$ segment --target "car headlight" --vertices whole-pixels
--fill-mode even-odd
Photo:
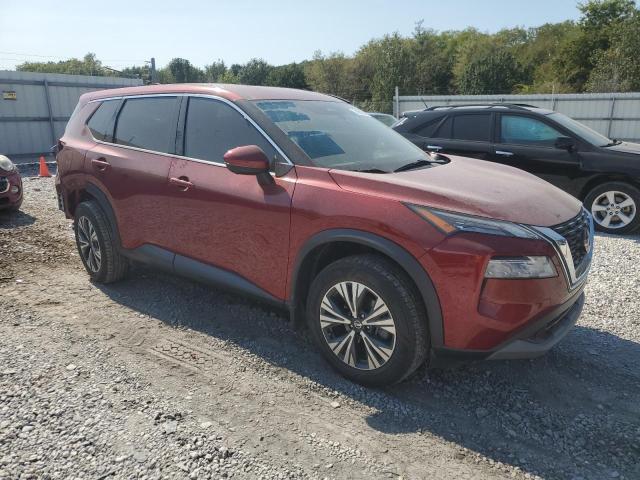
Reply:
[[[13,172],[11,171],[15,170],[15,166],[11,160],[7,157],[3,155],[0,155],[0,169],[9,172]]]
[[[472,232],[511,237],[530,239],[540,239],[541,237],[534,232],[520,225],[511,222],[492,219],[445,211],[417,205],[407,204],[410,209],[433,225],[445,234],[451,234],[459,232]]]
[[[549,257],[543,256],[526,256],[524,257],[516,257],[494,258],[489,261],[485,273],[485,278],[500,279],[529,278],[550,278],[558,275],[555,267]]]

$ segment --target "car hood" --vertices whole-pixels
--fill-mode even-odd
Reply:
[[[448,164],[396,173],[385,174],[363,173],[331,169],[330,174],[339,186],[346,190],[362,194],[383,196],[405,202],[473,215],[538,226],[552,226],[573,218],[580,212],[581,204],[577,199],[537,177],[516,168],[464,157],[450,156]]]
[[[640,144],[636,143],[628,142],[623,142],[617,145],[613,145],[608,147],[604,147],[606,150],[611,151],[626,153],[636,154],[640,155]]]

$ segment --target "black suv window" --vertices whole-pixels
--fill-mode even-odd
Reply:
[[[510,144],[527,144],[547,146],[553,146],[558,137],[566,136],[552,127],[537,119],[525,116],[501,114],[501,129],[500,142]]]
[[[186,118],[184,141],[184,155],[188,157],[222,163],[224,154],[229,150],[238,146],[257,145],[264,151],[271,161],[277,153],[273,147],[257,129],[234,108],[220,101],[205,98],[191,97],[189,103]]]
[[[95,139],[109,142],[112,140],[114,125],[114,117],[117,109],[121,102],[117,100],[103,101],[90,118],[87,125],[92,134]]]
[[[127,99],[118,116],[115,134],[115,143],[159,152],[168,153],[173,151],[170,145],[174,136],[175,128],[174,118],[176,101],[176,97],[155,97],[153,98],[141,98]]]
[[[436,130],[440,123],[443,117],[441,117],[434,120],[429,121],[417,128],[413,133],[422,137],[429,138],[433,138],[435,134]]]
[[[484,141],[489,142],[491,139],[491,114],[473,114],[457,115],[453,117],[453,125],[451,138],[459,140]]]

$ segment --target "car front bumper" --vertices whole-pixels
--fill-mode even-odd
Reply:
[[[8,174],[4,173],[0,173],[0,210],[8,208],[13,208],[20,205],[22,203],[23,193],[23,189],[21,177],[18,172],[13,172]]]

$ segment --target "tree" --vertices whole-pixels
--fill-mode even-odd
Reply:
[[[308,86],[305,77],[304,68],[302,64],[294,63],[275,67],[273,66],[266,79],[266,85],[291,88],[308,89]]]
[[[221,82],[227,70],[224,60],[218,59],[218,60],[209,65],[205,65],[204,70],[205,81],[213,83]]]
[[[55,73],[66,74],[85,75],[112,76],[117,72],[103,66],[94,53],[87,53],[82,60],[74,58],[56,62],[25,62],[16,66],[16,71],[24,71],[46,73]]]
[[[316,51],[312,60],[305,65],[305,75],[307,83],[313,90],[336,95],[347,98],[353,92],[350,73],[353,61],[340,52],[334,52],[325,57],[320,51]]]
[[[263,60],[254,58],[241,67],[236,75],[237,75],[238,83],[249,85],[265,85],[269,74],[273,67]]]
[[[518,65],[512,54],[504,48],[497,48],[484,52],[472,59],[464,67],[457,81],[460,94],[488,94],[511,93],[519,82],[521,73]]]
[[[160,79],[161,83],[193,83],[202,82],[204,79],[204,72],[191,64],[188,59],[179,58],[175,58],[170,61],[168,65],[160,71]]]

